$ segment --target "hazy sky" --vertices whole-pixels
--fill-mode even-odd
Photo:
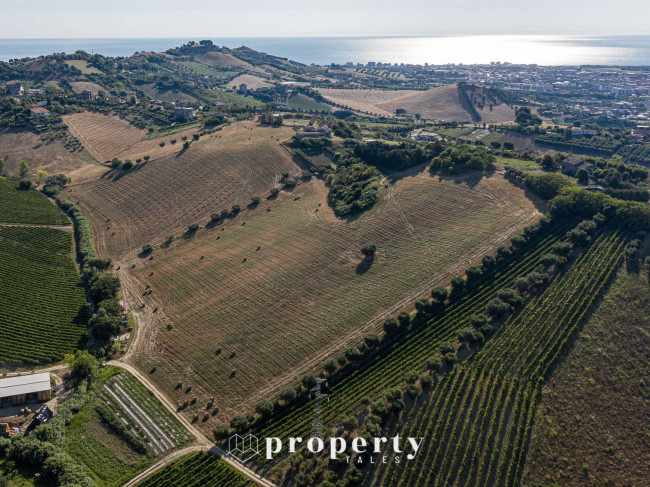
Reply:
[[[650,0],[319,0],[83,0],[31,0],[27,2],[0,0],[1,38],[122,37],[179,37],[195,39],[200,37],[307,36],[343,36],[382,35],[387,36],[473,34],[565,34],[588,35],[625,34],[650,34]]]

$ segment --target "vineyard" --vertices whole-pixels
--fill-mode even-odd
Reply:
[[[213,455],[205,452],[198,452],[182,458],[165,467],[139,483],[136,487],[164,487],[173,486],[194,487],[251,487],[256,484],[226,463]]]
[[[27,190],[20,190],[18,181],[0,177],[0,222],[5,223],[23,223],[47,225],[66,225],[70,224],[69,219],[52,203],[48,199],[45,195],[33,189]]]
[[[336,220],[326,201],[326,188],[317,180],[299,185],[289,197],[281,196],[268,212],[261,210],[244,221],[242,216],[228,224],[207,230],[202,236],[172,244],[168,249],[154,250],[154,260],[141,261],[133,272],[143,291],[150,285],[155,303],[173,323],[173,330],[159,331],[151,354],[138,354],[136,360],[144,371],[155,365],[158,371],[150,377],[166,392],[181,403],[186,396],[182,390],[173,390],[177,380],[193,386],[199,397],[214,396],[226,417],[294,382],[302,373],[320,366],[326,358],[361,340],[364,334],[381,329],[383,319],[408,307],[438,283],[443,283],[533,221],[540,215],[521,190],[499,176],[483,178],[477,173],[453,180],[440,180],[425,172],[404,178],[381,193],[377,206],[352,221]],[[373,260],[364,259],[359,249],[366,243],[376,243],[378,250]]]
[[[173,450],[187,443],[193,438],[181,424],[153,395],[150,391],[129,374],[113,367],[102,375],[95,387],[93,400],[74,417],[66,436],[66,451],[74,458],[88,468],[99,485],[107,487],[112,486],[118,487],[158,459],[166,455]]]
[[[323,421],[329,425],[337,424],[342,418],[358,409],[362,398],[379,397],[383,391],[401,384],[409,373],[422,371],[427,359],[433,355],[441,343],[454,339],[456,333],[472,315],[482,312],[489,301],[496,296],[499,290],[512,284],[516,278],[539,268],[539,258],[550,250],[552,246],[560,240],[568,228],[567,224],[549,227],[538,236],[530,249],[524,255],[514,259],[506,265],[496,269],[486,276],[483,285],[477,286],[461,298],[451,303],[444,312],[425,325],[410,329],[398,342],[390,342],[354,367],[350,368],[342,377],[335,377],[330,380],[329,402],[323,412]],[[308,434],[312,416],[312,405],[306,402],[301,406],[296,406],[289,412],[267,422],[259,434],[263,436],[303,436]]]
[[[292,132],[287,128],[274,129],[261,127],[246,122],[234,124],[193,144],[188,150],[138,165],[131,172],[115,174],[111,171],[93,171],[92,176],[73,186],[71,198],[79,201],[82,209],[92,220],[99,249],[113,257],[138,249],[144,244],[162,240],[170,234],[186,230],[188,225],[208,220],[211,214],[236,204],[246,206],[252,196],[265,197],[280,179],[283,172],[296,172],[298,168],[287,151],[279,145],[278,139],[285,140]],[[110,219],[110,225],[105,224]]]
[[[425,437],[417,462],[389,464],[370,474],[374,479],[368,485],[422,485],[430,486],[463,485],[506,486],[518,485],[542,384],[574,333],[623,259],[624,238],[617,234],[604,234],[598,238],[566,273],[557,277],[546,290],[505,323],[499,332],[472,361],[457,368],[437,385],[428,398],[409,412],[407,417],[392,434]]]
[[[87,331],[88,312],[85,294],[72,254],[72,234],[49,228],[0,226],[0,329],[0,363],[43,363],[61,360],[65,353],[71,353],[83,345]]]

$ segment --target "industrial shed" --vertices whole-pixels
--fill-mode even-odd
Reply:
[[[11,405],[15,405],[49,400],[51,397],[50,374],[47,372],[37,374],[13,377],[0,379],[0,406]]]

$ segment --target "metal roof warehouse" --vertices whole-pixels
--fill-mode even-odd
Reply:
[[[49,372],[22,376],[11,377],[0,379],[0,405],[16,404],[48,400],[51,396],[50,376]]]

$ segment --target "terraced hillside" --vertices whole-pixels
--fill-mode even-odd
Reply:
[[[498,175],[485,179],[475,173],[455,180],[439,180],[426,172],[409,175],[381,193],[377,207],[348,222],[336,219],[326,202],[326,188],[317,180],[297,187],[292,194],[273,204],[269,213],[262,208],[244,222],[242,216],[221,228],[217,227],[153,253],[154,260],[141,260],[131,272],[138,279],[141,294],[148,285],[154,292],[145,298],[149,309],[159,306],[160,328],[144,340],[142,352],[134,354],[144,371],[155,365],[159,371],[151,376],[171,396],[182,398],[181,391],[173,390],[177,380],[193,386],[199,397],[214,396],[227,416],[290,384],[305,371],[319,367],[323,360],[380,327],[387,315],[412,306],[413,301],[473,263],[540,215],[522,192]],[[369,242],[378,245],[374,260],[363,259],[360,248]],[[163,331],[168,321],[173,322],[173,330]]]
[[[210,214],[237,204],[246,205],[252,196],[265,197],[284,172],[295,172],[299,169],[287,151],[279,145],[279,140],[285,140],[294,132],[288,128],[261,128],[248,121],[232,125],[191,145],[190,149],[138,165],[129,173],[93,168],[80,178],[66,197],[78,201],[84,213],[92,219],[98,246],[101,253],[113,257],[138,249],[144,244],[163,240],[170,234],[186,230],[188,225],[209,219]]]
[[[72,252],[72,233],[48,228],[34,227],[0,226],[0,309],[0,366],[7,363],[43,363],[61,360],[64,354],[73,352],[84,344],[87,332],[88,308],[84,291]]]

